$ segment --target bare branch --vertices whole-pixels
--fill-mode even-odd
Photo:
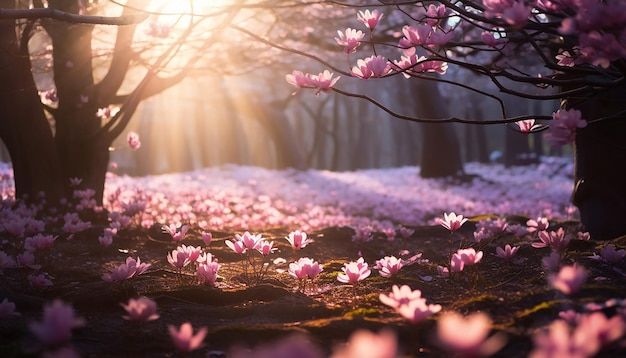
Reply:
[[[135,24],[139,23],[147,19],[148,15],[144,13],[114,17],[83,15],[73,14],[65,12],[52,8],[15,9],[4,9],[0,8],[0,19],[53,19],[70,23],[83,24],[88,24],[111,25],[119,26]]]

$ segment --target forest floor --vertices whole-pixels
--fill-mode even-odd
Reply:
[[[308,234],[316,241],[294,254],[285,238],[289,232],[279,229],[261,232],[266,239],[275,240],[276,254],[291,263],[299,257],[310,257],[324,266],[323,272],[302,293],[295,279],[286,272],[278,273],[272,268],[264,277],[257,280],[243,273],[241,255],[233,253],[223,242],[234,237],[234,233],[213,232],[214,238],[208,249],[220,262],[219,278],[216,287],[199,286],[191,272],[183,272],[182,279],[164,257],[177,246],[164,236],[150,237],[147,230],[122,231],[111,247],[101,247],[89,231],[77,234],[72,240],[58,239],[43,265],[54,282],[54,286],[34,289],[27,284],[25,269],[5,269],[1,276],[0,300],[6,297],[17,305],[20,316],[0,322],[0,357],[34,356],[35,339],[28,331],[29,322],[41,319],[42,305],[57,298],[72,304],[77,314],[86,320],[86,326],[74,330],[72,344],[83,357],[166,357],[177,356],[166,327],[190,321],[195,329],[207,326],[209,331],[203,348],[189,354],[194,357],[227,356],[230,349],[235,346],[253,348],[296,333],[305,334],[328,354],[359,328],[375,332],[389,326],[398,336],[400,356],[421,357],[449,357],[436,343],[436,314],[417,326],[412,326],[390,308],[380,303],[378,294],[390,292],[392,285],[406,284],[421,291],[428,302],[443,305],[443,311],[455,311],[466,314],[482,310],[492,318],[494,330],[504,332],[509,341],[496,357],[525,357],[533,349],[532,334],[558,317],[560,311],[571,309],[581,312],[587,303],[603,303],[609,299],[626,297],[626,259],[613,266],[592,257],[606,242],[571,240],[564,263],[578,262],[590,271],[589,279],[578,294],[567,296],[549,287],[540,259],[549,254],[549,250],[532,248],[529,241],[506,233],[478,247],[485,252],[481,262],[450,278],[439,277],[437,267],[448,260],[450,234],[440,226],[421,226],[408,238],[389,242],[381,237],[365,243],[352,242],[353,228],[333,227]],[[385,255],[396,255],[405,249],[409,257],[421,252],[424,261],[403,267],[398,274],[389,278],[382,278],[376,270],[356,288],[356,298],[352,286],[337,282],[337,276],[344,264],[361,256],[371,265]],[[142,295],[156,300],[160,319],[139,324],[122,319],[124,311],[120,304]],[[145,274],[133,278],[123,285],[102,281],[101,275],[124,261],[128,255],[153,264]],[[495,246],[522,245],[514,263],[495,256]],[[467,247],[476,223],[475,218],[455,233],[453,247],[459,248],[459,238]],[[626,348],[611,347],[600,356],[626,356]],[[190,232],[184,244],[203,246],[198,234]],[[553,223],[575,233],[578,222]],[[513,217],[508,221],[523,224],[527,218]],[[614,242],[619,248],[626,245],[625,238]]]

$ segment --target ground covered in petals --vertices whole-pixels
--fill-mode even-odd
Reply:
[[[450,348],[438,336],[438,322],[448,311],[468,315],[481,311],[491,317],[490,334],[500,338],[499,357],[526,357],[533,351],[538,337],[554,320],[563,319],[576,328],[576,316],[600,311],[608,318],[625,312],[626,261],[618,252],[612,256],[603,248],[624,249],[626,238],[600,243],[586,238],[568,201],[572,185],[570,161],[550,158],[538,166],[513,168],[469,164],[466,171],[477,175],[468,181],[420,179],[418,167],[340,173],[317,171],[272,171],[248,167],[230,166],[191,173],[138,178],[109,175],[105,207],[109,214],[108,222],[88,225],[76,232],[47,223],[45,234],[55,235],[54,246],[37,253],[35,265],[8,264],[11,256],[21,252],[9,227],[3,228],[0,248],[8,257],[0,274],[0,298],[13,302],[19,315],[0,316],[0,356],[38,356],[44,348],[30,327],[42,319],[42,306],[58,298],[72,306],[85,325],[75,328],[69,345],[83,357],[165,357],[177,355],[167,327],[190,322],[195,329],[208,328],[203,345],[189,356],[258,357],[295,335],[303,335],[326,356],[350,357],[339,350],[360,328],[379,333],[389,328],[398,341],[396,356],[423,357],[448,357]],[[414,323],[380,300],[380,294],[389,295],[394,285],[418,289],[429,304],[441,305],[441,310]],[[192,262],[179,270],[166,256],[183,244],[210,253],[219,264],[216,282],[200,283]],[[123,304],[143,295],[156,302],[159,319],[143,322],[125,321]],[[588,275],[581,287],[567,292],[550,283],[562,267],[574,264],[585,268]],[[225,243],[236,241],[246,230],[274,244],[266,257],[254,249],[239,254]],[[131,256],[151,265],[144,273],[114,283],[102,279]],[[324,268],[313,280],[299,280],[289,273],[289,264],[307,256]],[[462,248],[482,252],[482,258],[458,272],[446,273],[451,254]],[[372,274],[355,284],[338,280],[347,264],[362,257]],[[437,219],[452,211],[471,219],[452,234]],[[557,245],[540,238],[541,217],[550,221],[545,231],[556,233],[562,228],[569,241]],[[599,356],[612,357],[626,354],[618,339],[606,339]],[[314,242],[295,250],[286,238],[295,230],[305,231]],[[404,263],[398,271],[382,275],[379,261],[392,256]],[[122,222],[107,247],[99,239],[112,222]],[[170,225],[180,233],[183,225],[190,227],[182,241],[175,241],[161,226]],[[41,273],[53,285],[39,284],[30,278]],[[550,263],[551,252],[559,252],[557,263]],[[518,251],[504,252],[507,244]],[[11,187],[3,184],[5,198]],[[207,246],[206,234],[213,236]]]

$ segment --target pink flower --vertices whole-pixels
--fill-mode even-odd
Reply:
[[[152,264],[141,263],[139,256],[136,260],[132,257],[128,257],[124,263],[112,269],[111,273],[107,273],[103,274],[102,279],[109,282],[119,282],[127,280],[137,275],[143,274]]]
[[[304,74],[303,72],[294,70],[291,74],[287,74],[285,78],[287,82],[299,88],[315,88],[311,80],[311,74]],[[295,94],[296,92],[292,93]]]
[[[172,325],[168,325],[169,334],[175,346],[179,351],[184,352],[190,352],[199,348],[200,348],[209,330],[205,327],[200,328],[194,336],[192,324],[188,322],[186,322],[181,325],[179,329]]]
[[[376,261],[374,268],[378,269],[381,276],[386,278],[390,277],[398,272],[404,265],[404,261],[393,256],[386,256],[381,259]]]
[[[372,56],[362,59],[357,60],[357,66],[352,67],[352,74],[356,77],[363,79],[367,79],[375,77],[381,77],[385,75],[391,71],[389,63],[383,56],[378,55],[376,56],[372,55]]]
[[[364,262],[364,260],[361,256],[356,262],[354,261],[344,264],[344,268],[342,268],[343,273],[337,276],[338,281],[345,283],[350,283],[355,284],[365,279],[370,276],[371,272],[372,271],[368,268],[368,264]]]
[[[456,215],[453,211],[450,214],[444,213],[444,219],[438,219],[441,226],[442,226],[448,230],[452,233],[458,230],[464,223],[469,220],[461,215]]]
[[[146,297],[140,297],[136,299],[131,298],[126,305],[122,304],[120,305],[124,308],[128,315],[121,316],[125,319],[128,320],[141,322],[155,320],[159,318],[159,316],[156,312],[157,308],[156,302]]]
[[[567,51],[563,51],[563,52],[555,56],[555,58],[559,61],[556,63],[560,66],[567,67],[573,67],[575,64],[575,60],[573,56]]]
[[[33,253],[29,251],[26,251],[16,256],[16,265],[22,267],[26,266],[31,268],[37,270],[41,268],[41,265],[39,265],[35,264],[35,257]]]
[[[527,232],[532,233],[536,231],[544,231],[548,229],[549,225],[548,219],[544,217],[539,217],[535,220],[530,219],[525,223],[528,227]]]
[[[350,54],[356,52],[357,47],[362,43],[360,41],[364,38],[364,33],[351,28],[347,28],[344,33],[337,31],[339,37],[335,37],[335,41],[340,45],[343,46],[343,50],[344,54]]]
[[[261,240],[258,244],[257,251],[263,255],[266,256],[272,253],[277,250],[277,248],[273,248],[274,241]]]
[[[170,264],[180,270],[181,269],[191,263],[187,252],[183,248],[179,247],[167,254],[167,259]]]
[[[515,122],[515,123],[519,128],[520,132],[525,133],[530,133],[538,129],[542,128],[542,124],[535,124],[535,120],[534,119],[531,119],[527,120],[523,120]]]
[[[573,143],[575,139],[576,131],[579,128],[583,128],[587,126],[587,122],[581,118],[581,112],[573,109],[569,110],[560,109],[552,115],[553,121],[549,128],[548,132],[545,134],[545,138],[552,143],[553,146],[560,146]]]
[[[426,16],[429,18],[425,21],[428,25],[433,27],[438,25],[441,21],[445,15],[446,8],[445,5],[441,4],[438,6],[433,5],[435,4],[430,4],[426,12]]]
[[[75,317],[73,309],[71,305],[67,305],[58,299],[49,304],[44,305],[43,321],[39,322],[32,322],[29,326],[31,331],[41,343],[47,346],[56,346],[68,342],[71,338],[71,329],[85,325],[85,319]]]
[[[402,48],[408,48],[414,46],[424,46],[428,44],[428,40],[433,30],[432,26],[426,25],[419,25],[416,27],[405,25],[402,29],[403,35],[404,33],[404,38],[400,40],[399,46]]]
[[[184,238],[186,234],[189,229],[189,225],[183,225],[178,228],[177,228],[175,224],[170,224],[169,226],[165,225],[163,225],[162,229],[164,233],[168,233],[172,238],[175,241],[182,241]]]
[[[573,264],[575,265],[562,267],[558,274],[551,274],[548,276],[548,280],[551,286],[567,295],[569,295],[578,292],[587,279],[589,273],[584,267]]]
[[[11,302],[6,298],[1,302],[0,303],[0,319],[7,319],[20,314],[16,312],[15,311],[15,303]]]
[[[565,235],[563,228],[559,228],[556,232],[554,231],[540,231],[538,235],[540,242],[533,242],[530,246],[537,248],[550,247],[553,251],[561,253],[565,250],[569,243],[571,238],[570,235]]]
[[[150,26],[144,31],[147,35],[159,38],[165,38],[169,37],[170,31],[170,26],[167,24],[160,23],[156,21],[151,21],[148,25]]]
[[[226,240],[225,242],[228,247],[236,253],[241,254],[245,253],[247,250],[242,240]]]
[[[371,11],[369,10],[359,11],[357,16],[358,20],[364,23],[370,30],[374,30],[374,29],[383,16],[383,13],[375,9],[376,10]]]
[[[393,358],[397,357],[398,348],[396,335],[390,330],[386,329],[377,334],[366,330],[361,329],[352,333],[347,344],[333,353],[330,358]]]
[[[435,72],[441,74],[445,74],[449,65],[445,62],[437,60],[430,60],[423,56],[418,57],[415,52],[415,48],[411,48],[404,51],[406,56],[401,56],[401,60],[394,60],[392,68],[396,71],[401,72],[405,78],[410,78],[411,76],[429,72]]]
[[[505,260],[509,260],[514,257],[519,249],[519,247],[511,247],[508,243],[503,250],[501,247],[496,247],[496,255],[501,258]]]
[[[333,73],[327,70],[317,75],[310,75],[310,82],[313,87],[317,89],[316,94],[317,96],[321,92],[327,93],[331,91],[336,82],[341,78],[339,77],[333,78]]]
[[[626,252],[624,249],[616,250],[615,246],[613,245],[609,245],[604,247],[600,249],[600,255],[602,259],[609,263],[614,264],[621,260],[622,259],[626,256]]]
[[[252,234],[247,231],[242,235],[236,234],[235,236],[237,240],[242,242],[244,247],[247,249],[257,249],[260,245],[260,243],[263,239],[261,234],[256,235]]]
[[[24,242],[24,248],[29,251],[33,251],[41,249],[45,249],[50,248],[54,246],[54,242],[57,238],[56,236],[48,235],[37,234],[37,235],[31,237],[27,237]]]
[[[200,246],[196,247],[191,246],[191,245],[187,246],[183,244],[183,245],[179,246],[178,249],[183,251],[186,252],[188,259],[192,262],[196,262],[203,251],[201,247]]]
[[[52,282],[48,277],[46,273],[39,273],[41,274],[33,275],[29,275],[28,277],[30,284],[34,287],[41,288],[49,286],[53,286]]]
[[[127,141],[129,146],[132,150],[136,150],[140,148],[141,144],[141,142],[137,133],[133,132],[129,132],[127,136]]]
[[[323,271],[323,267],[317,262],[310,258],[306,257],[298,258],[298,261],[290,264],[288,270],[289,274],[295,277],[300,280],[308,278],[312,280],[321,272]]]
[[[514,29],[518,29],[522,27],[526,23],[528,19],[531,14],[532,8],[524,5],[524,3],[520,1],[521,2],[516,2],[510,7],[504,10],[502,14],[502,18],[510,25],[512,25]]]
[[[295,250],[299,250],[305,247],[309,244],[314,242],[314,240],[307,237],[307,234],[298,230],[291,232],[287,238],[286,236],[286,239],[290,244],[294,251]]]
[[[407,284],[400,287],[393,285],[390,295],[380,294],[379,299],[382,303],[391,307],[399,314],[414,324],[420,323],[429,316],[438,312],[442,309],[441,305],[435,304],[427,304],[425,298],[421,297],[421,290],[412,290]]]
[[[217,260],[218,259],[212,260],[212,255],[207,253],[206,261],[197,265],[196,277],[197,277],[200,283],[204,283],[210,286],[214,286],[217,279],[217,274],[220,266]]]
[[[3,251],[0,251],[0,270],[4,268],[9,268],[17,266],[15,260]]]
[[[209,246],[212,240],[212,234],[209,232],[202,231],[201,233],[201,237],[205,245],[205,246]]]
[[[449,312],[442,315],[437,322],[437,332],[439,341],[443,348],[453,353],[466,357],[470,357],[489,356],[501,349],[505,342],[504,336],[499,335],[495,335],[488,339],[491,328],[491,320],[485,313],[479,312],[466,317],[454,312]]]
[[[472,247],[467,249],[460,249],[452,256],[451,260],[451,264],[450,268],[455,272],[461,272],[464,268],[465,265],[473,265],[481,261],[484,252],[480,251],[476,252]]]

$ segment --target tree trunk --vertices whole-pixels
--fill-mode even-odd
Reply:
[[[3,54],[0,59],[0,110],[3,114],[0,123],[0,137],[8,149],[12,161],[16,188],[16,197],[33,199],[41,193],[45,193],[50,204],[54,205],[65,195],[63,183],[70,185],[62,181],[58,158],[54,146],[53,135],[49,124],[42,109],[40,99],[30,69],[30,60],[27,52],[20,51],[16,34],[16,24],[14,20],[0,20],[0,48]]]
[[[587,127],[577,130],[575,145],[575,158],[576,162],[575,175],[576,186],[573,195],[573,202],[579,209],[582,223],[593,239],[600,240],[612,239],[626,234],[626,198],[625,171],[623,164],[626,154],[626,121],[624,96],[626,86],[624,85],[600,93],[581,103],[571,102],[572,107],[581,110],[583,118],[589,120],[605,117],[622,111],[621,115],[615,118],[588,123]]]

